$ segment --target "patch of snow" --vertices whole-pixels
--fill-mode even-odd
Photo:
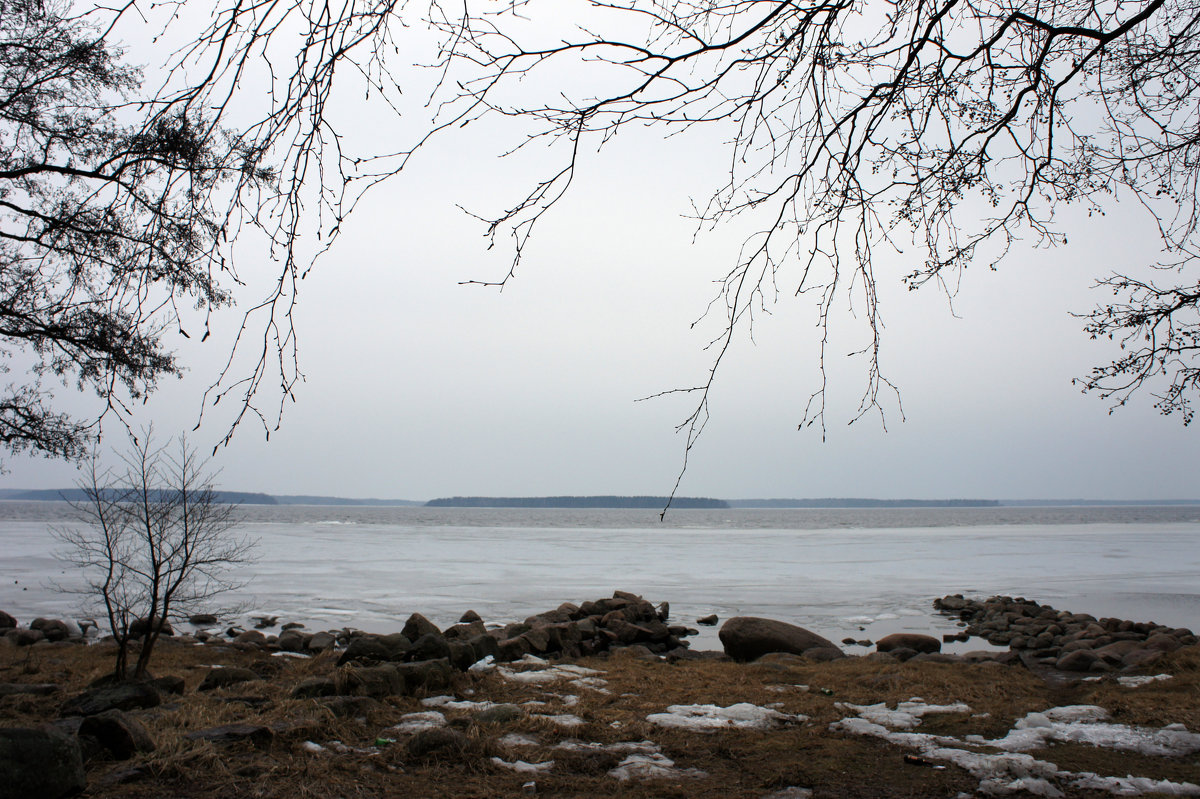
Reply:
[[[919,698],[913,698],[908,701],[898,703],[895,710],[888,709],[886,702],[865,706],[839,702],[834,704],[837,709],[856,713],[859,717],[890,728],[912,729],[919,725],[925,715],[949,713],[970,713],[970,707],[962,703],[947,705],[935,705],[927,704]]]
[[[488,655],[468,667],[468,672],[479,673],[484,673],[496,669],[494,657],[492,655]]]
[[[469,710],[474,711],[485,710],[495,706],[495,703],[488,701],[457,700],[453,697],[447,696],[437,696],[426,698],[421,700],[421,704],[427,707],[438,707],[450,710]]]
[[[1176,783],[1131,776],[1120,778],[1059,770],[1055,764],[1034,758],[1023,751],[1046,746],[1052,740],[1131,750],[1146,755],[1180,755],[1200,751],[1200,736],[1189,732],[1182,725],[1174,724],[1162,729],[1138,728],[1104,722],[1109,714],[1102,708],[1094,706],[1065,706],[1025,715],[1004,738],[991,741],[977,735],[966,736],[963,740],[904,731],[889,728],[910,729],[910,718],[879,705],[859,706],[840,704],[841,708],[859,711],[858,717],[846,718],[831,725],[830,729],[850,734],[877,737],[897,745],[917,750],[926,758],[952,763],[962,768],[980,780],[979,792],[990,795],[1002,795],[1023,792],[1053,798],[1065,796],[1059,785],[1109,791],[1117,795],[1133,795],[1150,792],[1178,795],[1200,795],[1200,787],[1189,783]],[[1000,754],[973,752],[962,747],[972,744],[987,745],[1006,750]]]
[[[539,719],[543,719],[562,727],[574,727],[583,725],[587,722],[577,716],[570,714],[559,714],[557,715],[534,715],[533,717]]]
[[[326,751],[325,747],[312,741],[305,740],[300,746],[301,749],[310,753],[320,753]]]
[[[583,688],[587,688],[602,694],[608,694],[612,693],[605,687],[609,684],[606,680],[596,677],[582,677],[571,680],[569,684]]]
[[[550,666],[539,659],[534,659],[549,667],[535,670],[518,671],[504,667],[497,667],[497,671],[507,679],[528,684],[540,684],[564,679],[577,680],[581,678],[591,678],[604,672],[572,664],[562,664]],[[519,663],[528,663],[523,658]],[[527,654],[526,658],[532,657]]]
[[[806,721],[806,716],[785,714],[773,709],[761,707],[748,703],[739,703],[725,707],[710,704],[704,705],[670,705],[666,712],[647,715],[647,721],[658,726],[708,732],[724,729],[757,729],[764,730]]]
[[[402,734],[409,734],[432,728],[445,726],[447,722],[445,716],[436,710],[406,714],[401,717],[398,723],[389,729]]]
[[[510,733],[498,739],[497,742],[500,746],[511,748],[539,745],[539,741],[534,737],[517,733]]]
[[[549,771],[555,765],[553,760],[535,764],[520,760],[509,762],[497,757],[493,757],[489,760],[494,765],[520,773],[539,773]]]
[[[634,779],[659,779],[702,778],[708,776],[706,772],[698,769],[677,769],[673,761],[660,753],[632,754],[623,759],[616,767],[609,771],[607,775],[622,781]]]
[[[1172,675],[1166,674],[1159,674],[1151,676],[1123,676],[1115,678],[1119,684],[1126,687],[1136,688],[1159,681],[1164,681],[1172,679]]]
[[[287,651],[278,651],[271,654],[275,657],[287,658],[310,659],[312,655],[304,653]]]
[[[659,746],[651,741],[645,740],[638,742],[620,742],[609,744],[603,744],[596,742],[587,742],[574,739],[567,739],[552,747],[567,751],[602,751],[621,754],[653,754],[661,752]]]

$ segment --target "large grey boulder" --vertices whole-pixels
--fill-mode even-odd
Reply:
[[[888,652],[898,649],[911,649],[918,653],[936,653],[941,651],[941,642],[932,636],[916,633],[893,633],[882,638],[875,644],[878,652]]]
[[[6,612],[0,610],[0,630],[12,629],[17,627],[17,620],[12,616]]]
[[[97,686],[70,700],[62,706],[61,716],[87,716],[99,714],[112,709],[123,710],[143,709],[158,706],[162,701],[160,693],[149,684],[140,682],[121,682]]]
[[[840,650],[834,643],[804,628],[781,621],[754,617],[735,617],[725,621],[718,634],[726,653],[732,658],[739,661],[752,661],[768,653],[783,652],[801,655],[811,649],[829,649]]]
[[[155,743],[143,725],[132,717],[118,710],[111,710],[85,718],[79,727],[78,735],[92,738],[116,760],[126,760],[132,757],[135,753],[155,751]]]
[[[62,731],[46,728],[0,728],[0,795],[0,799],[57,799],[79,793],[87,786],[80,746],[76,738]]]

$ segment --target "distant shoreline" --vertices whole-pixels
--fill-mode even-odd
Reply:
[[[1052,507],[1177,507],[1200,506],[1200,499],[1138,499],[1124,500],[1102,499],[889,499],[844,497],[840,498],[774,498],[728,499],[677,497],[670,501],[671,509],[832,509]],[[356,498],[315,495],[274,495],[258,492],[217,491],[220,501],[232,504],[268,506],[415,507],[498,508],[594,508],[662,509],[668,505],[668,497],[658,496],[591,495],[583,496],[484,497],[480,496],[444,497],[427,501],[398,499]],[[0,489],[0,501],[78,501],[86,498],[79,488],[57,489]]]

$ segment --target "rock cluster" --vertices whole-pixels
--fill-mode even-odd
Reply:
[[[1066,612],[1022,598],[997,596],[984,600],[967,599],[960,595],[949,595],[933,601],[934,607],[946,615],[958,616],[966,625],[964,634],[983,638],[993,645],[1006,646],[1020,654],[1023,660],[1065,671],[1076,672],[1107,672],[1147,666],[1167,653],[1197,642],[1197,637],[1189,629],[1111,618],[1097,618],[1088,614]]]

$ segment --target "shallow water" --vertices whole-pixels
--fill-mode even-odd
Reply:
[[[610,595],[615,588],[639,593],[654,602],[670,601],[673,619],[690,625],[700,616],[760,615],[798,623],[838,642],[845,637],[874,639],[899,630],[938,633],[955,631],[955,622],[932,612],[931,599],[949,593],[1022,596],[1068,610],[1200,629],[1200,508],[1034,508],[678,511],[661,525],[652,511],[604,510],[370,508],[249,506],[242,509],[243,532],[259,541],[258,561],[238,572],[251,583],[229,600],[315,629],[348,627],[394,632],[414,610],[444,627],[471,607],[489,621],[511,621],[558,605]],[[0,607],[25,622],[39,615],[78,616],[78,598],[48,587],[51,580],[69,586],[80,581],[54,558],[52,528],[69,523],[69,507],[58,503],[0,503]],[[714,628],[704,628],[692,647],[719,648]],[[977,639],[956,649],[980,648]]]

